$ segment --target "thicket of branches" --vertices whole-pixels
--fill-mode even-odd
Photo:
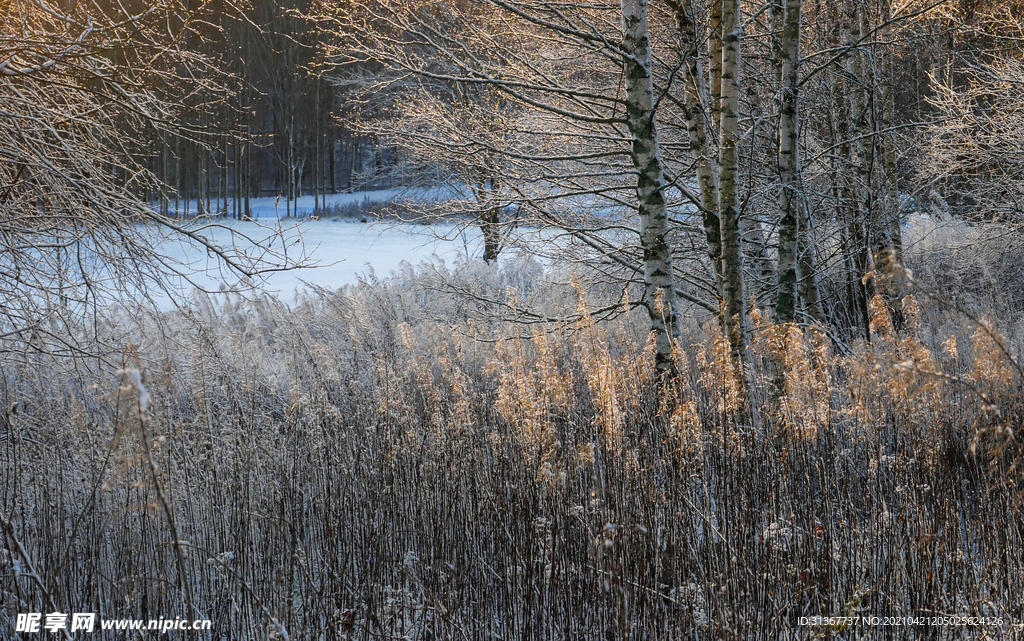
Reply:
[[[270,177],[287,213],[300,193],[327,194],[371,155],[369,177],[412,186],[447,185],[467,197],[422,206],[431,214],[474,218],[484,232],[484,259],[493,260],[510,244],[526,245],[541,255],[600,267],[602,283],[626,286],[631,305],[648,309],[656,336],[675,336],[679,313],[719,313],[738,361],[743,362],[750,304],[765,305],[778,321],[822,322],[845,343],[868,337],[869,299],[880,290],[898,310],[901,223],[909,210],[953,213],[976,221],[1012,217],[1016,210],[1014,64],[1019,20],[1011,8],[998,3],[951,7],[938,3],[847,2],[837,5],[662,2],[600,6],[520,2],[452,3],[299,3],[267,1],[242,6],[227,2],[140,5],[137,13],[72,2],[68,16],[43,1],[13,4],[4,64],[13,115],[9,138],[58,132],[65,152],[46,145],[10,149],[4,198],[24,209],[66,210],[106,198],[105,211],[149,215],[138,204],[159,200],[161,215],[183,210],[244,216]],[[149,265],[139,238],[123,235],[78,244],[80,234],[52,245],[99,255],[115,271],[108,283],[126,294],[138,289],[139,272],[169,272]],[[75,261],[58,250],[47,274],[64,273]],[[109,214],[99,233],[110,235],[123,222]],[[16,282],[33,249],[6,273]],[[65,79],[82,91],[48,91]],[[110,249],[124,246],[128,261],[115,261]],[[41,153],[53,167],[29,167]],[[666,364],[670,340],[657,351]],[[50,274],[28,284],[38,290]]]

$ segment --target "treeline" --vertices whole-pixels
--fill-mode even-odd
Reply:
[[[194,98],[171,129],[150,128],[138,133],[144,140],[141,162],[165,185],[159,196],[162,213],[223,215],[241,219],[250,214],[250,198],[279,197],[282,216],[291,214],[294,199],[312,195],[320,207],[326,195],[368,187],[388,186],[386,180],[373,181],[376,170],[390,161],[391,152],[378,146],[373,136],[349,126],[349,120],[356,116],[335,84],[319,70],[320,37],[316,24],[307,17],[311,3],[307,0],[258,0],[244,4],[223,0],[202,4],[203,18],[183,44],[205,58],[221,61],[216,75],[229,89],[212,100]],[[198,78],[191,90],[201,96],[206,78]]]

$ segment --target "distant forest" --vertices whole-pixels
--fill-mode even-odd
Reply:
[[[394,150],[380,146],[374,136],[352,124],[359,116],[358,106],[347,104],[343,90],[323,74],[320,28],[308,16],[310,1],[256,0],[241,4],[221,0],[202,4],[202,17],[193,24],[190,36],[179,41],[178,46],[191,49],[208,61],[217,61],[206,78],[196,78],[195,86],[180,85],[169,90],[201,93],[183,104],[176,131],[147,128],[136,133],[145,146],[138,151],[141,162],[170,189],[162,192],[162,213],[225,215],[241,219],[249,212],[248,198],[280,197],[282,215],[290,212],[290,201],[300,197],[390,186],[390,178],[377,175],[391,162]],[[212,94],[203,94],[203,83],[213,80],[227,83]]]

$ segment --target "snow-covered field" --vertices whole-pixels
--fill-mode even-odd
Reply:
[[[315,199],[309,195],[291,203],[292,218],[285,218],[286,203],[275,198],[251,199],[250,204],[255,221],[238,221],[227,219],[208,219],[186,223],[186,227],[208,227],[201,232],[220,245],[232,245],[242,252],[259,253],[263,244],[278,254],[285,253],[290,261],[302,261],[311,267],[263,274],[255,284],[255,290],[272,294],[288,304],[295,299],[295,293],[310,284],[331,289],[354,283],[370,274],[385,277],[405,263],[416,265],[424,262],[441,261],[449,265],[482,257],[482,245],[479,230],[471,225],[440,224],[430,225],[382,223],[364,224],[356,220],[312,220]],[[170,259],[186,277],[176,279],[174,290],[186,296],[198,287],[211,292],[245,289],[245,284],[202,248],[173,238],[160,242],[159,251]],[[447,195],[440,190],[418,191],[396,189],[329,195],[326,200],[326,208],[368,202],[383,202],[398,198],[443,199]],[[171,306],[170,299],[158,298],[158,302]],[[191,201],[190,211],[196,211],[196,202]]]
[[[369,274],[385,277],[405,263],[416,265],[423,262],[442,261],[449,265],[480,257],[482,253],[480,235],[476,227],[458,227],[452,224],[424,225],[402,224],[398,225],[362,224],[357,221],[327,220],[284,221],[276,238],[273,226],[257,222],[223,221],[224,228],[214,228],[203,232],[222,245],[233,242],[242,251],[258,250],[257,243],[266,244],[275,252],[286,253],[290,260],[307,262],[314,267],[264,274],[256,289],[278,296],[284,302],[291,303],[296,292],[308,283],[331,290],[352,283]],[[191,275],[178,281],[177,290],[186,296],[196,285],[210,292],[237,288],[243,285],[237,276],[226,271],[220,262],[203,249],[174,240],[161,242],[160,251],[187,268]],[[257,242],[248,242],[241,234]],[[233,241],[231,231],[237,232]]]
[[[294,302],[296,293],[309,285],[335,290],[369,275],[385,278],[406,263],[413,265],[437,261],[449,266],[483,257],[480,229],[472,225],[439,224],[430,226],[392,223],[363,224],[356,219],[309,219],[315,213],[313,196],[307,196],[292,202],[293,218],[284,218],[285,204],[274,198],[251,199],[254,222],[206,218],[205,223],[219,226],[203,232],[221,244],[236,244],[240,251],[252,252],[268,242],[272,251],[287,254],[288,259],[309,264],[309,268],[263,274],[252,289],[274,295],[287,304]],[[204,249],[175,240],[162,241],[159,250],[181,266],[188,277],[177,279],[176,292],[186,297],[197,286],[209,292],[248,289],[236,274],[230,273]],[[911,214],[904,223],[904,245],[923,251],[936,244],[943,246],[961,244],[976,236],[975,230],[961,221],[942,221],[928,215]],[[439,190],[405,190],[393,189],[327,196],[326,207],[389,201],[398,198],[449,199],[452,193]],[[157,296],[158,303],[167,308],[171,305],[170,299]],[[194,200],[190,205],[193,212],[196,205]],[[239,234],[232,240],[232,232]]]

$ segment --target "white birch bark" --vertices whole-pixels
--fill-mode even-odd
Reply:
[[[780,212],[778,262],[778,286],[776,298],[776,323],[791,323],[796,319],[799,273],[798,252],[800,189],[798,175],[799,159],[798,148],[799,126],[798,79],[800,50],[801,0],[785,0],[781,49],[781,81],[778,167],[781,186],[779,197]]]
[[[652,330],[655,336],[656,364],[660,371],[673,370],[673,342],[678,336],[678,310],[672,270],[671,251],[667,241],[667,214],[663,190],[666,186],[655,117],[655,103],[651,65],[651,54],[649,38],[647,0],[622,0],[623,47],[627,54],[624,58],[624,71],[627,102],[627,122],[632,140],[632,161],[638,172],[636,190],[639,206],[640,230],[647,304]]]
[[[684,107],[690,150],[696,162],[696,170],[705,237],[720,297],[722,277],[721,252],[721,232],[717,201],[718,180],[714,165],[714,127],[708,122],[711,106],[696,28],[695,17],[692,0],[668,0],[668,4],[674,10],[680,43],[680,52],[684,71]]]
[[[724,323],[735,362],[744,369],[746,361],[746,315],[742,267],[743,263],[742,238],[737,194],[739,90],[741,20],[739,0],[722,0],[721,36],[722,40],[721,109],[719,157],[719,189],[718,198],[722,245],[723,293],[725,309]]]

